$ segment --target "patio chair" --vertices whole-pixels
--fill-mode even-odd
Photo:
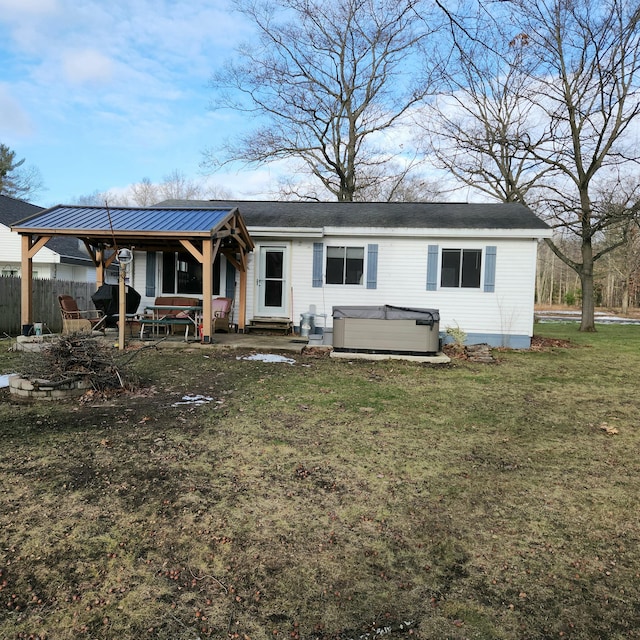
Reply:
[[[212,300],[213,332],[220,331],[230,333],[231,331],[231,326],[233,299],[224,297],[219,297]]]
[[[58,296],[61,311],[63,326],[63,333],[66,334],[78,332],[88,332],[100,330],[105,334],[104,325],[106,321],[106,317],[103,312],[96,309],[90,310],[80,310],[75,299],[71,296],[66,294]]]

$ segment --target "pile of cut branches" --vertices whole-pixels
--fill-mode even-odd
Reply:
[[[73,380],[89,381],[93,389],[97,391],[131,387],[131,383],[127,384],[122,372],[123,366],[118,364],[115,358],[113,349],[98,339],[81,333],[63,336],[49,344],[39,352],[26,354],[22,374],[32,379],[44,379],[53,383],[61,383]]]

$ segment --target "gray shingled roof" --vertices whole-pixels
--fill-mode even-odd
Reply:
[[[16,222],[23,219],[37,214],[45,210],[44,208],[27,202],[4,195],[0,195],[0,224],[4,225],[9,228]],[[46,243],[46,247],[60,255],[64,259],[63,261],[68,263],[94,265],[87,254],[79,246],[76,238],[68,237],[56,237]]]
[[[0,195],[0,224],[10,227],[16,221],[43,211],[45,208],[5,195]]]
[[[167,200],[154,206],[158,208],[196,207],[205,208],[238,207],[248,227],[290,227],[294,228],[355,227],[468,229],[529,229],[533,230],[548,229],[548,225],[524,205],[513,203],[378,203],[352,202],[304,202]]]

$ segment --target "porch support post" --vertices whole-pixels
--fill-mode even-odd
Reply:
[[[240,286],[239,298],[238,321],[238,332],[244,332],[246,320],[246,311],[247,289],[247,277],[246,260],[245,263],[240,271],[239,288]]]
[[[32,264],[32,258],[30,254],[31,246],[31,235],[21,235],[21,325],[32,324],[32,277],[33,273]]]
[[[212,342],[212,311],[213,283],[213,263],[215,258],[214,243],[213,239],[204,239],[202,246],[203,287],[203,298],[202,302],[203,310],[203,329],[202,342],[207,343]]]
[[[96,288],[98,289],[104,284],[105,276],[104,251],[103,247],[99,247],[95,254],[96,274]]]
[[[22,324],[31,324],[33,317],[33,294],[32,290],[33,270],[33,258],[37,253],[51,238],[51,236],[42,236],[35,238],[28,234],[21,235],[21,320]]]
[[[117,255],[115,250],[113,250],[110,256],[106,258],[106,253],[104,245],[100,244],[94,248],[87,240],[83,240],[87,252],[96,268],[96,287],[97,289],[101,287],[105,280],[105,271],[114,261]]]
[[[247,252],[241,249],[238,257],[230,253],[225,254],[228,261],[240,273],[239,288],[238,321],[238,331],[244,331],[246,323],[247,280],[248,258]]]

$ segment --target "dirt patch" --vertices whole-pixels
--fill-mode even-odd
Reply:
[[[578,346],[569,340],[534,335],[531,340],[531,345],[530,349],[533,351],[541,351],[553,348],[575,348]]]

